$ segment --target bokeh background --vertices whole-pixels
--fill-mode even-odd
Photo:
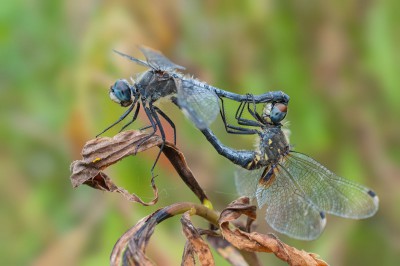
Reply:
[[[87,187],[72,189],[69,179],[69,164],[80,157],[80,151],[85,142],[116,120],[124,110],[108,99],[108,88],[117,78],[127,78],[145,69],[112,53],[114,48],[142,59],[136,44],[144,44],[160,50],[175,62],[186,67],[188,73],[215,86],[240,93],[262,93],[269,90],[282,90],[291,96],[290,109],[286,120],[290,121],[291,141],[296,150],[309,154],[338,174],[373,188],[380,197],[380,209],[375,216],[367,220],[355,221],[329,216],[326,230],[319,239],[311,242],[298,241],[279,235],[284,241],[298,248],[316,253],[332,265],[394,265],[400,261],[400,166],[400,126],[399,122],[400,108],[400,2],[395,0],[371,1],[161,1],[49,1],[3,1],[0,5],[0,75],[1,143],[0,158],[1,180],[0,257],[3,265],[107,265],[110,253],[119,236],[140,219],[160,207],[179,201],[197,201],[163,156],[156,169],[160,200],[155,207],[143,207],[125,201],[120,195],[96,191]],[[236,198],[233,180],[234,166],[216,153],[203,137],[175,106],[164,102],[162,108],[174,121],[178,130],[178,146],[184,153],[189,165],[218,210]],[[152,197],[149,181],[150,172],[157,150],[153,150],[125,160],[108,171],[117,183],[147,199]],[[173,218],[158,226],[148,249],[149,256],[160,265],[179,265],[184,243],[178,218]],[[221,121],[217,119],[212,128],[224,143],[235,148],[253,149],[254,137],[225,134]],[[272,254],[261,255],[265,265],[283,265]],[[148,124],[143,114],[131,128],[138,128]],[[259,231],[272,232],[262,221],[260,212]],[[227,108],[231,113],[238,106],[230,101]],[[217,266],[227,264],[216,254]],[[118,127],[104,135],[112,136],[118,131]],[[206,225],[196,219],[197,226]]]

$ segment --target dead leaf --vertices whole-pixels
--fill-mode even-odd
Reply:
[[[142,219],[133,227],[123,234],[114,246],[110,259],[110,265],[154,265],[145,254],[146,247],[154,231],[156,225],[167,219],[176,215],[184,213],[193,208],[196,209],[196,215],[205,216],[213,216],[212,211],[201,205],[188,202],[182,202],[173,204],[158,210],[152,214]],[[211,253],[207,246],[201,238],[200,234],[196,235],[196,230],[191,224],[190,220],[184,219],[182,223],[185,235],[187,235],[191,247],[189,247],[185,252],[189,253],[193,251],[190,250],[192,247],[194,251],[206,264],[203,265],[213,265],[208,263],[212,257]],[[187,261],[190,262],[190,258],[189,255]]]
[[[319,265],[317,266],[327,265],[325,262],[317,258],[315,254],[309,253],[305,251],[301,251],[282,242],[278,238],[271,234],[266,235],[255,232],[250,233],[237,229],[238,228],[231,229],[232,224],[231,222],[243,215],[245,215],[254,220],[256,217],[256,207],[249,204],[249,199],[246,197],[242,197],[232,202],[225,210],[222,211],[219,219],[219,223],[222,235],[226,240],[238,249],[250,252],[262,252],[273,253],[280,259],[291,265]]]
[[[154,265],[151,261],[145,254],[145,250],[147,246],[149,240],[154,231],[157,221],[153,217],[157,215],[159,211],[156,212],[142,219],[133,227],[126,232],[121,237],[114,246],[112,253],[110,257],[110,265],[125,265],[123,266],[132,265]]]
[[[215,265],[211,251],[206,243],[205,243],[200,234],[194,226],[191,221],[189,212],[185,212],[181,218],[182,228],[184,234],[187,239],[187,243],[185,244],[185,248],[182,260],[182,265],[188,265],[184,263],[190,264],[194,261],[194,257],[195,253],[198,256],[200,264],[205,266],[208,265]]]
[[[230,243],[220,236],[212,235],[208,235],[207,240],[211,245],[218,253],[219,254],[232,265],[235,266],[247,266],[249,265],[243,257],[241,253],[233,246]],[[254,265],[260,265],[258,264],[251,264]]]
[[[124,196],[127,200],[139,203],[146,206],[155,204],[158,199],[158,190],[154,182],[154,176],[151,180],[154,195],[154,199],[149,202],[144,202],[136,194],[131,194],[123,188],[116,185],[111,178],[101,171],[102,170],[126,157],[148,149],[161,144],[162,140],[157,136],[148,137],[150,135],[137,131],[126,131],[116,135],[112,138],[106,137],[98,138],[88,141],[85,145],[82,151],[83,160],[75,161],[70,166],[72,174],[70,178],[73,186],[75,188],[83,184],[93,187],[93,188],[111,192],[117,192]]]
[[[70,178],[73,187],[75,188],[83,184],[87,185],[100,190],[119,193],[124,196],[127,200],[139,203],[146,206],[155,204],[158,199],[158,191],[154,181],[154,177],[151,178],[151,183],[154,195],[154,199],[149,202],[145,202],[136,195],[130,193],[123,188],[116,185],[109,176],[105,174],[102,170],[130,155],[134,155],[139,152],[142,152],[155,146],[160,146],[162,143],[162,138],[156,135],[150,137],[150,135],[140,131],[131,130],[122,132],[111,138],[107,137],[96,138],[87,142],[82,151],[83,159],[72,163],[70,167],[72,174]],[[163,151],[174,167],[182,179],[201,201],[203,204],[207,197],[190,170],[182,153],[171,143],[165,143]]]
[[[181,265],[188,266],[195,266],[196,263],[195,258],[195,252],[192,245],[191,245],[189,241],[186,241],[183,252]]]

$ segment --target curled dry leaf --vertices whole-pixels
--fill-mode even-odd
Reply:
[[[195,266],[196,263],[194,255],[195,251],[193,250],[193,246],[191,245],[189,241],[188,240],[185,244],[183,253],[182,258],[182,260],[181,265],[190,266]]]
[[[158,190],[154,183],[154,176],[151,180],[154,195],[154,199],[147,203],[143,201],[135,194],[131,194],[123,188],[117,186],[102,170],[126,157],[148,149],[161,144],[162,140],[157,136],[148,137],[150,135],[137,131],[125,131],[111,138],[107,137],[96,138],[87,142],[82,151],[83,160],[75,161],[70,166],[72,174],[70,178],[72,185],[74,188],[84,184],[88,185],[94,188],[111,192],[117,192],[123,195],[127,200],[140,203],[143,205],[152,205],[156,203],[158,199]]]
[[[231,265],[236,266],[247,266],[249,265],[243,257],[243,255],[232,245],[225,239],[220,236],[211,235],[207,235],[207,240],[210,244],[218,253],[221,256],[231,264]],[[254,265],[260,265],[256,263],[258,262],[251,264]],[[256,257],[253,261],[257,261]]]
[[[117,242],[114,247],[112,253],[110,257],[110,265],[125,265],[154,265],[151,261],[145,254],[145,250],[147,246],[149,240],[154,231],[155,227],[157,224],[157,218],[159,214],[160,210],[159,210],[154,213],[142,219],[133,227],[126,232],[121,237]]]
[[[201,265],[215,265],[212,254],[207,244],[205,243],[200,234],[191,222],[189,212],[185,212],[181,219],[183,233],[187,239],[185,246],[184,253],[182,259],[182,265],[194,265],[195,259],[195,253],[198,257]]]
[[[110,259],[110,265],[154,265],[145,254],[145,250],[157,224],[173,216],[184,213],[195,208],[195,214],[204,218],[208,218],[215,224],[217,220],[217,215],[202,205],[186,202],[176,203],[158,210],[152,214],[142,219],[133,227],[123,234],[114,247]],[[185,252],[191,253],[191,248],[199,257],[201,260],[207,263],[203,265],[214,265],[212,264],[206,264],[212,260],[211,252],[204,243],[189,220],[186,217],[182,222],[184,233],[188,237],[189,243]],[[188,255],[186,262],[190,263],[190,258]]]
[[[251,233],[245,232],[236,228],[232,230],[230,227],[231,223],[242,215],[246,215],[252,219],[256,219],[256,207],[249,204],[249,199],[246,197],[242,197],[232,202],[225,210],[222,211],[219,220],[221,232],[225,239],[238,249],[253,252],[264,252],[273,253],[280,259],[291,265],[327,265],[323,260],[318,259],[316,255],[305,251],[301,251],[282,242],[272,234],[267,235],[254,232]]]
[[[162,144],[162,139],[156,135],[150,137],[149,134],[139,131],[132,130],[122,132],[111,138],[107,137],[96,138],[87,142],[82,151],[83,160],[75,161],[70,166],[72,174],[70,178],[73,187],[75,188],[83,184],[88,185],[96,189],[112,192],[116,192],[122,194],[127,200],[139,203],[143,205],[152,205],[156,203],[158,199],[158,190],[154,182],[154,176],[151,180],[154,195],[154,199],[149,202],[144,202],[136,194],[131,194],[123,188],[117,186],[102,170],[126,157]],[[163,151],[174,167],[182,179],[202,202],[208,198],[197,182],[188,166],[182,153],[172,144],[166,142]]]

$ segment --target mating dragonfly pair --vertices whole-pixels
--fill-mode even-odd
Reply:
[[[222,90],[177,72],[185,68],[172,62],[159,52],[149,48],[141,47],[140,49],[146,57],[146,62],[117,51],[115,52],[149,69],[132,80],[132,84],[123,79],[116,81],[110,89],[110,99],[129,109],[118,120],[98,135],[103,133],[123,120],[135,109],[132,118],[121,130],[125,128],[137,119],[141,103],[148,118],[153,130],[149,137],[153,135],[159,130],[162,138],[165,143],[165,134],[159,115],[165,119],[174,130],[174,140],[176,144],[176,131],[174,123],[163,111],[153,104],[160,99],[168,98],[183,111],[219,153],[240,167],[235,174],[236,187],[240,195],[256,199],[259,207],[267,204],[266,221],[277,231],[297,239],[310,240],[317,238],[323,230],[326,223],[326,213],[348,218],[359,219],[373,216],[378,208],[378,198],[372,190],[336,175],[307,155],[293,151],[283,131],[281,122],[286,117],[289,100],[289,96],[280,91],[269,92],[259,95],[241,95]],[[222,144],[209,127],[220,113],[227,133],[258,135],[259,145],[256,150],[235,150]],[[235,115],[238,126],[228,124],[224,106],[224,99],[229,99],[240,103]],[[261,103],[266,105],[262,113],[257,113],[256,105]],[[162,144],[151,171],[152,173],[163,148]],[[242,116],[247,111],[254,119],[246,119]]]

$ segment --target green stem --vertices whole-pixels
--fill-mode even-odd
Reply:
[[[205,219],[214,225],[218,226],[218,222],[219,214],[215,211],[212,210],[208,208],[203,205],[190,202],[179,202],[181,203],[176,203],[171,205],[164,208],[163,207],[163,212],[167,213],[171,216],[173,216],[187,212],[192,210],[193,214],[197,215]]]

